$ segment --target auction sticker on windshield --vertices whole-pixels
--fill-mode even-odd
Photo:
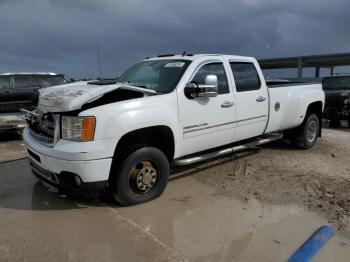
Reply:
[[[165,64],[164,68],[165,67],[173,67],[180,68],[184,66],[186,64],[183,62],[172,62]]]

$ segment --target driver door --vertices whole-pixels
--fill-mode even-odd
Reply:
[[[215,97],[197,97],[192,99],[185,96],[184,91],[178,93],[179,105],[179,111],[180,133],[182,130],[182,137],[183,141],[181,150],[181,155],[186,155],[197,152],[231,143],[233,139],[236,123],[234,95],[230,90],[227,74],[228,70],[222,61],[207,63],[200,65],[195,71],[189,82],[193,82],[197,84],[205,84],[205,79],[207,75],[216,75],[218,80],[218,95]]]

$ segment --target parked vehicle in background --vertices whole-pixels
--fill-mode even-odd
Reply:
[[[109,190],[115,199],[123,205],[131,205],[148,201],[157,197],[163,192],[167,184],[170,171],[169,165],[187,165],[277,140],[282,138],[283,134],[297,146],[304,149],[311,148],[321,134],[321,125],[324,102],[324,93],[320,84],[302,84],[280,83],[270,86],[266,84],[263,74],[255,58],[229,55],[185,55],[164,55],[147,59],[133,66],[116,80],[102,80],[74,83],[46,89],[40,92],[38,109],[28,114],[28,126],[24,131],[23,135],[28,151],[28,158],[34,175],[45,182],[61,189],[75,193],[87,190]]]
[[[323,90],[324,90],[326,99],[324,113],[324,118],[330,120],[330,127],[336,127],[340,126],[340,121],[345,120],[348,122],[348,126],[350,127],[350,75],[339,75],[335,76],[325,77],[322,82]]]
[[[22,118],[18,117],[21,109],[32,110],[37,106],[40,89],[65,83],[64,75],[51,73],[5,73],[0,75],[0,130],[4,130],[22,128],[25,126],[25,122]]]

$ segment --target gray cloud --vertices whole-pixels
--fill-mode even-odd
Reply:
[[[264,0],[225,0],[219,1],[197,0],[190,1],[180,0],[175,1],[155,0],[151,1],[137,0],[122,1],[108,0],[62,0],[58,1],[52,0],[1,0],[0,5],[0,72],[13,71],[53,71],[63,73],[68,77],[97,77],[97,64],[96,45],[99,40],[101,51],[104,76],[116,76],[133,63],[146,57],[169,52],[181,52],[185,50],[196,53],[220,53],[239,54],[260,57],[270,57],[350,51],[350,32],[348,28],[350,17],[347,13],[350,8],[349,0],[320,1],[312,0],[306,1],[296,0],[292,1]]]

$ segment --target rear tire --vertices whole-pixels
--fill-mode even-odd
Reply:
[[[169,175],[169,163],[167,158],[163,152],[156,148],[152,147],[142,147],[128,154],[120,161],[114,161],[116,166],[119,162],[121,167],[115,167],[111,170],[116,173],[110,174],[116,178],[111,180],[115,182],[112,186],[112,195],[115,200],[124,206],[134,205],[146,202],[159,197],[164,191],[168,181]]]
[[[306,121],[303,122],[303,123],[298,129],[293,138],[293,143],[298,147],[304,149],[308,149],[312,147],[313,147],[316,142],[319,135],[320,125],[319,119],[318,118],[316,114],[311,114],[307,116],[306,117]]]

